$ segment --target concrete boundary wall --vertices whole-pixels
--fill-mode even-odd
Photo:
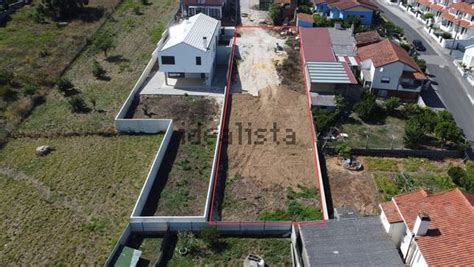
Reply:
[[[167,148],[172,136],[173,132],[173,125],[172,120],[168,120],[168,126],[166,132],[158,150],[144,184],[134,208],[131,216],[140,216],[140,215],[147,200],[154,183],[156,179],[158,179],[161,177],[157,177],[157,174],[161,165],[161,163],[166,153]],[[147,121],[140,123],[142,121],[138,121],[137,125],[141,127],[136,129],[146,128],[146,125],[155,123],[151,120],[148,120],[148,124],[146,123]],[[162,123],[161,121],[157,121],[158,124]]]
[[[127,241],[132,233],[132,229],[130,225],[131,224],[128,224],[125,229],[122,233],[120,237],[117,241],[112,251],[106,261],[104,265],[107,266],[112,266],[112,264],[115,260],[115,259],[118,255],[118,250],[123,246],[125,246]]]

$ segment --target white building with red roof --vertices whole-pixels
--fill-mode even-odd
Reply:
[[[400,250],[405,263],[411,266],[474,266],[474,195],[462,191],[457,188],[446,192],[431,194],[425,190],[394,196],[391,201],[380,204],[381,212],[380,218],[385,229]]]
[[[361,62],[360,67],[360,78],[363,82],[363,86],[370,89],[370,91],[380,97],[398,97],[403,100],[413,102],[417,101],[420,92],[427,78],[423,72],[419,67],[413,58],[409,56],[408,52],[390,40],[386,39],[379,42],[358,48],[357,54]]]

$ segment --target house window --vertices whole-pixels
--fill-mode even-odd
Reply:
[[[198,4],[205,4],[205,0],[198,0]]]
[[[161,59],[163,65],[174,65],[175,63],[175,57],[173,56],[162,56]]]
[[[388,92],[386,91],[388,90],[378,90],[377,94],[379,97],[383,97],[383,98],[387,97]]]
[[[385,83],[386,84],[390,83],[390,77],[382,77],[381,79],[381,83]]]
[[[201,65],[201,57],[197,56],[199,57],[196,57],[196,65]]]

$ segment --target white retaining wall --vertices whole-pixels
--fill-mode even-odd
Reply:
[[[161,177],[157,177],[158,172],[162,161],[165,155],[167,148],[172,136],[173,132],[173,125],[172,120],[165,120],[168,121],[168,126],[163,139],[156,155],[152,164],[152,166],[149,172],[132,213],[131,217],[140,216],[140,215],[147,200],[152,187],[156,179]],[[147,125],[155,124],[153,120],[149,120],[145,121],[138,121],[136,126],[142,126],[133,130],[138,130],[143,128],[147,129],[152,127]],[[162,120],[155,123],[162,124]]]

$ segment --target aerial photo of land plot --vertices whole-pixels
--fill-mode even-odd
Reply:
[[[305,92],[302,84],[300,91],[294,91],[281,84],[276,65],[286,60],[287,54],[285,44],[286,38],[281,37],[278,32],[262,29],[241,29],[241,37],[236,41],[240,56],[237,76],[234,80],[237,86],[241,86],[242,93],[233,93],[229,104],[230,112],[227,123],[228,141],[224,146],[223,159],[226,165],[220,176],[225,182],[222,206],[222,221],[295,220],[319,219],[320,214],[313,146],[311,142],[311,128],[309,123]],[[274,46],[279,42],[280,50]],[[258,77],[259,83],[253,82]]]
[[[219,100],[214,97],[175,95],[150,95],[139,97],[138,103],[129,115],[135,118],[160,118],[173,119],[174,131],[172,137],[146,205],[142,213],[143,216],[169,216],[202,215],[205,206],[216,142],[216,137],[213,131],[220,120],[220,113]]]

